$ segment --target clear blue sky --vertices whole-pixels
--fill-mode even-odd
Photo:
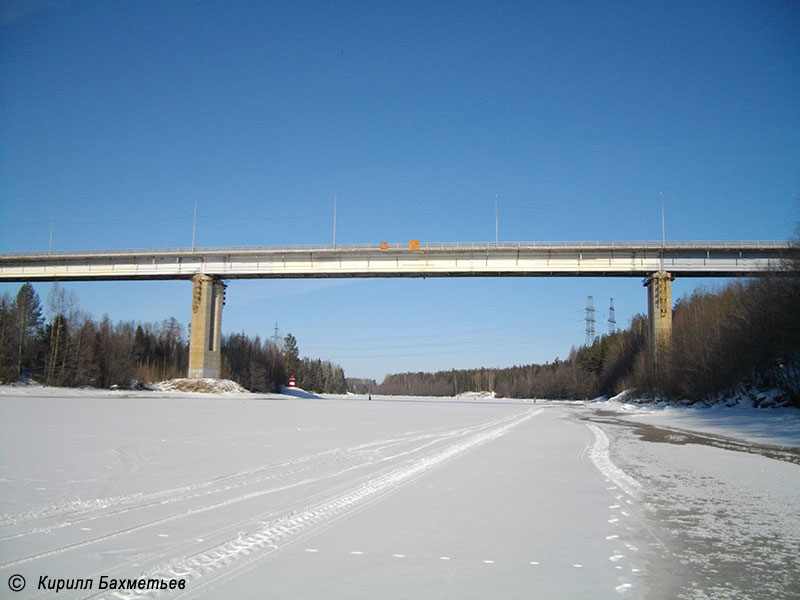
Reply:
[[[655,240],[661,236],[659,192],[664,196],[668,240],[786,239],[795,235],[800,194],[800,4],[792,0],[681,2],[177,2],[0,0],[0,252],[38,251],[53,250],[190,246],[195,201],[198,246],[331,243],[334,197],[338,197],[337,243],[495,240],[494,195],[498,196],[500,241]],[[586,295],[594,295],[599,332],[605,332],[609,297],[614,297],[620,326],[645,309],[645,291],[637,279],[429,279],[425,280],[233,281],[229,285],[222,329],[270,337],[275,323],[298,338],[301,353],[341,363],[347,375],[381,378],[388,372],[548,362],[583,342]],[[189,320],[190,284],[186,282],[69,283],[86,311],[117,320]],[[714,282],[690,280],[674,283],[675,296]],[[0,290],[15,295],[18,285],[2,284]],[[36,286],[44,300],[52,284]]]

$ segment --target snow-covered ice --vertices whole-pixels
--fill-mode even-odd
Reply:
[[[92,590],[59,591],[58,598],[118,597],[255,598],[630,598],[673,597],[694,598],[790,596],[797,593],[797,511],[800,506],[800,467],[797,463],[695,441],[670,443],[674,422],[665,430],[615,416],[630,412],[616,405],[439,398],[330,397],[302,398],[280,395],[65,390],[32,387],[0,387],[0,429],[0,585],[21,574],[28,584],[15,598],[51,598],[56,591],[36,589],[40,580],[92,579]],[[98,590],[101,577],[185,580],[184,590]]]

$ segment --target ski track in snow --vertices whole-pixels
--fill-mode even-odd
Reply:
[[[641,487],[638,481],[628,475],[614,464],[611,460],[609,450],[610,446],[609,439],[599,426],[587,422],[586,425],[592,433],[592,440],[588,449],[588,456],[591,461],[601,473],[626,493],[638,500]]]
[[[614,503],[607,506],[610,512],[607,522],[616,528],[633,517],[655,542],[663,547],[662,543],[646,526],[643,521],[633,514],[633,504],[639,501],[642,490],[641,484],[618,467],[611,460],[609,439],[600,427],[591,423],[584,423],[591,433],[591,438],[584,450],[584,454],[604,479],[599,480],[615,498]],[[629,543],[624,543],[624,550],[618,546],[624,542],[618,533],[606,536],[606,540],[615,545],[607,559],[615,564],[617,569],[622,569],[619,562],[626,559],[628,555],[635,555],[638,551],[637,547]],[[626,575],[618,577],[619,584],[615,588],[615,592],[620,595],[626,595],[634,587]],[[640,569],[633,567],[630,572],[638,573]]]
[[[200,538],[144,552],[116,566],[116,570],[127,567],[146,572],[139,575],[150,578],[182,578],[193,581],[191,593],[218,580],[230,577],[285,545],[304,538],[476,447],[501,436],[539,413],[542,409],[528,409],[523,412],[457,428],[442,428],[426,432],[408,432],[401,436],[360,444],[350,448],[330,450],[268,465],[243,470],[210,480],[151,493],[80,501],[4,517],[0,523],[0,538],[6,546],[9,542],[32,540],[37,545],[48,544],[48,534],[60,530],[84,536],[71,543],[44,549],[0,564],[0,568],[8,568],[97,546],[102,553],[111,540],[175,521],[207,513],[209,518],[229,506],[295,488],[308,491],[286,504],[201,533]],[[164,593],[159,591],[109,591],[89,597],[147,598]],[[128,515],[128,527],[119,528],[113,520],[126,512],[134,515],[141,510],[146,520],[135,521]],[[176,560],[174,556],[193,551],[201,540],[217,539],[212,547]],[[153,511],[167,509],[166,515],[153,519]]]

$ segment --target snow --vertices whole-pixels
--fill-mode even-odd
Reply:
[[[298,387],[282,387],[282,394],[284,395],[291,396],[301,398],[309,398],[307,399],[319,398],[320,396],[306,391]]]
[[[192,392],[211,393],[215,394],[226,393],[240,394],[249,392],[240,385],[232,380],[203,378],[178,378],[150,385],[151,390],[160,391],[169,391]]]
[[[800,409],[787,407],[755,408],[751,402],[741,402],[731,407],[721,403],[710,406],[697,405],[689,406],[681,406],[664,402],[655,404],[631,402],[628,394],[624,393],[605,402],[594,403],[597,408],[601,407],[620,412],[625,418],[658,426],[713,434],[730,437],[760,444],[800,447]]]
[[[638,498],[638,493],[641,487],[638,482],[616,466],[612,461],[609,454],[610,443],[608,438],[601,428],[596,425],[588,422],[587,426],[590,430],[593,436],[591,447],[589,449],[589,458],[600,471],[610,480],[632,497]]]
[[[464,392],[457,395],[456,398],[461,399],[476,399],[481,400],[492,399],[496,397],[495,392],[485,392],[487,391],[480,392],[476,392],[473,391],[469,392]]]
[[[93,591],[59,591],[58,598],[116,597],[261,598],[398,598],[663,597],[692,598],[789,596],[797,593],[800,493],[800,467],[794,462],[702,443],[672,443],[676,423],[699,422],[690,409],[630,409],[622,402],[570,403],[482,398],[394,398],[345,395],[307,398],[275,393],[69,390],[26,386],[0,388],[0,583],[22,574],[29,585],[14,598],[47,598],[56,592],[35,589],[39,578],[92,578]],[[119,578],[141,577],[185,580],[185,590],[97,590],[100,576]],[[789,431],[792,412],[757,412],[764,428],[771,415]],[[733,435],[737,417],[725,418],[727,409],[710,409]],[[643,421],[664,418],[665,431]]]

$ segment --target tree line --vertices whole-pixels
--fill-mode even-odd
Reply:
[[[734,392],[737,386],[780,389],[787,403],[800,407],[800,278],[776,275],[755,280],[735,281],[716,291],[699,290],[675,302],[671,340],[654,359],[650,352],[647,318],[637,314],[627,329],[597,338],[591,345],[573,348],[567,359],[532,365],[387,375],[382,383],[364,379],[346,379],[342,368],[328,361],[300,357],[297,340],[289,333],[281,346],[239,333],[222,336],[222,378],[232,379],[251,391],[279,391],[293,375],[299,387],[311,392],[450,396],[472,391],[492,391],[501,397],[585,399],[634,389],[641,397],[658,397],[695,402]],[[77,298],[54,284],[45,309],[31,284],[23,284],[14,299],[5,294],[0,300],[0,383],[29,378],[52,386],[131,386],[185,376],[188,369],[188,338],[186,328],[173,318],[156,324],[128,322],[112,323],[106,315],[98,323],[79,308]]]
[[[0,297],[0,381],[33,380],[49,386],[136,387],[148,383],[187,376],[189,354],[188,331],[174,318],[157,323],[113,322],[105,315],[98,323],[80,309],[76,295],[54,284],[44,307],[33,286],[25,282],[13,299],[7,293]],[[223,336],[221,376],[235,381],[251,391],[278,391],[287,384],[290,375],[296,377],[298,386],[313,392],[344,393],[346,389],[345,375],[341,367],[320,359],[300,358],[296,339],[289,333],[284,341],[285,350],[270,342],[237,333]]]
[[[297,386],[310,392],[323,393],[346,393],[347,385],[343,369],[330,361],[305,357],[301,358],[296,338],[290,333],[285,337],[281,348],[271,341],[261,341],[258,336],[250,338],[243,333],[237,333],[224,336],[222,342],[222,377],[236,381],[251,391],[278,391],[287,384],[290,376],[295,378]]]
[[[735,393],[737,388],[780,389],[787,404],[800,407],[800,278],[777,275],[754,280],[732,282],[717,291],[698,290],[676,302],[673,314],[673,330],[668,344],[654,357],[649,350],[648,320],[644,315],[636,315],[627,329],[597,338],[591,345],[573,348],[567,360],[497,369],[477,369],[391,374],[376,388],[380,394],[452,396],[467,391],[493,391],[501,397],[586,399],[631,390],[646,398],[665,398],[693,403]],[[369,385],[361,380],[361,388]]]

